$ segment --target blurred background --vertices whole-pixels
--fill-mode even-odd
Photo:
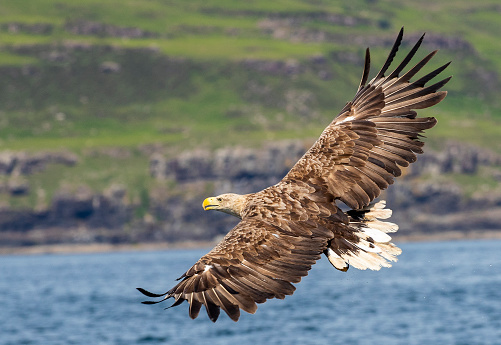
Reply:
[[[340,274],[322,259],[298,287],[296,295],[262,305],[255,316],[244,314],[237,325],[223,315],[215,326],[203,315],[195,321],[189,320],[184,306],[163,312],[165,305],[143,306],[136,286],[162,293],[208,249],[60,255],[0,255],[0,266],[1,344],[189,344],[197,341],[230,344],[499,344],[501,325],[501,260],[498,240],[501,236],[501,6],[498,0],[358,0],[346,1],[310,0],[240,1],[218,0],[106,0],[1,0],[0,11],[0,254],[47,253],[210,246],[237,222],[229,216],[201,210],[203,198],[225,192],[252,193],[279,181],[355,94],[362,73],[365,49],[372,48],[372,78],[381,67],[401,27],[405,26],[404,41],[394,62],[399,62],[425,31],[425,40],[411,66],[432,50],[440,49],[422,75],[452,60],[440,77],[455,76],[444,88],[450,93],[440,105],[419,112],[421,116],[436,116],[439,124],[427,133],[425,152],[382,196],[394,212],[392,220],[400,225],[395,241],[421,241],[402,245],[404,251],[395,267],[377,272],[348,271]]]
[[[455,75],[445,89],[450,93],[444,102],[419,114],[438,117],[438,125],[428,133],[426,152],[384,196],[395,213],[394,221],[401,223],[400,237],[434,237],[497,236],[501,217],[501,103],[500,99],[501,7],[496,0],[468,1],[292,1],[104,1],[3,1],[0,5],[0,249],[60,244],[85,245],[94,244],[183,243],[212,240],[225,233],[235,222],[222,214],[204,213],[200,205],[204,197],[230,191],[252,193],[279,181],[355,93],[362,72],[365,47],[371,47],[373,76],[382,65],[401,26],[405,27],[404,42],[397,60],[426,32],[426,39],[414,63],[430,51],[440,49],[426,71],[453,60],[443,76]]]

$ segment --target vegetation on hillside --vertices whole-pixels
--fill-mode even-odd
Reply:
[[[463,1],[356,0],[348,2],[320,0],[254,1],[239,2],[224,0],[206,1],[158,0],[144,1],[46,0],[28,1],[4,0],[0,5],[0,150],[26,151],[71,150],[79,155],[81,161],[74,167],[53,167],[36,174],[24,177],[32,191],[23,197],[0,194],[0,203],[22,207],[48,204],[54,193],[69,186],[84,185],[98,191],[114,183],[125,185],[131,198],[146,204],[144,194],[161,182],[150,178],[148,172],[148,154],[160,147],[167,155],[198,147],[213,148],[230,145],[258,146],[263,141],[297,138],[315,138],[353,95],[360,78],[365,47],[371,46],[373,69],[380,67],[400,27],[406,26],[404,52],[424,31],[429,35],[419,56],[437,48],[441,49],[430,65],[430,70],[451,60],[452,64],[442,76],[455,75],[447,87],[451,94],[437,107],[421,112],[425,116],[438,116],[439,124],[430,134],[430,144],[437,147],[445,140],[457,140],[501,150],[501,104],[498,99],[501,89],[498,73],[501,69],[499,16],[501,8],[495,0]],[[126,149],[125,155],[110,154],[115,148]],[[5,184],[13,177],[2,177]]]

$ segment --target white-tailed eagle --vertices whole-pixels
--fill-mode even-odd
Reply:
[[[259,192],[245,195],[228,194],[207,198],[203,203],[204,210],[218,210],[238,217],[242,220],[208,253],[179,278],[179,283],[164,294],[155,294],[139,288],[147,296],[162,299],[157,302],[147,301],[142,303],[151,304],[173,298],[175,307],[188,300],[190,318],[196,318],[203,304],[210,319],[215,322],[218,318],[221,308],[234,322],[239,319],[240,309],[253,314],[260,303],[272,298],[282,299],[295,291],[292,283],[299,283],[323,253],[337,270],[346,271],[350,265],[359,269],[377,270],[390,265],[402,251],[392,243],[388,234],[397,230],[397,225],[379,220],[389,218],[392,210],[385,209],[385,202],[372,203],[401,173],[400,167],[406,167],[416,160],[416,154],[422,153],[421,133],[437,124],[434,117],[418,118],[415,110],[433,106],[444,99],[446,92],[438,90],[449,81],[450,77],[429,86],[425,85],[446,68],[449,62],[416,80],[410,81],[437,52],[432,52],[407,71],[402,73],[422,43],[424,34],[398,66],[389,74],[385,75],[396,54],[403,36],[402,28],[384,65],[374,78],[368,83],[370,57],[368,48],[361,82],[353,100],[346,105],[313,145],[280,182]],[[344,202],[351,210],[343,212],[336,201]]]

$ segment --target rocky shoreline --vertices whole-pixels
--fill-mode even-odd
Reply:
[[[151,178],[159,183],[142,197],[147,201],[140,204],[129,197],[127,187],[112,185],[98,193],[84,187],[71,191],[59,191],[45,207],[21,209],[4,206],[0,207],[0,252],[10,252],[12,248],[44,248],[62,246],[89,248],[98,247],[108,248],[135,246],[135,242],[146,246],[164,243],[175,246],[188,243],[209,243],[225,234],[237,223],[238,219],[214,212],[203,212],[201,202],[205,197],[231,191],[243,194],[258,191],[279,181],[308,148],[309,143],[297,140],[270,143],[258,149],[227,147],[212,152],[199,150],[182,152],[174,156],[162,153],[161,149],[150,153],[149,169]],[[468,145],[449,143],[438,152],[428,150],[381,196],[393,212],[392,221],[401,227],[395,238],[412,240],[429,239],[481,238],[497,237],[501,227],[501,189],[496,187],[501,179],[501,155]],[[42,154],[36,158],[21,154],[11,159],[4,153],[0,162],[18,162],[0,165],[0,174],[11,176],[15,172],[37,173],[46,164],[63,164],[69,166],[78,164],[78,157],[65,153],[60,160],[53,153],[44,158]],[[493,182],[495,186],[480,183],[469,193],[461,183],[461,178],[484,179]],[[13,166],[18,168],[1,168],[6,166]],[[27,194],[31,190],[26,186]]]

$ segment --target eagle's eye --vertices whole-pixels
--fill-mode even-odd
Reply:
[[[219,197],[218,196],[217,201],[221,202],[223,200],[221,199],[223,198]]]

